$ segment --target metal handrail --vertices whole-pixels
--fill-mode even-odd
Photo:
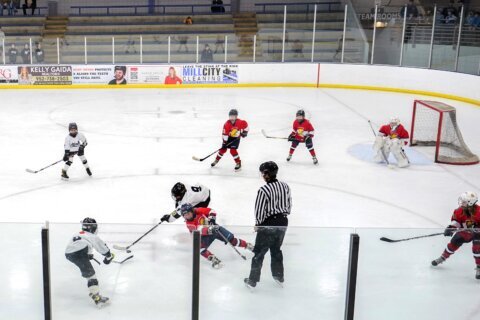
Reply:
[[[182,5],[114,5],[106,6],[108,5],[98,6],[70,6],[71,10],[79,10],[77,15],[82,16],[82,9],[106,9],[106,15],[110,15],[110,9],[134,9],[133,14],[138,14],[138,9],[155,9],[159,8],[163,10],[161,13],[155,12],[155,14],[161,14],[165,15],[169,13],[166,12],[168,8],[189,8],[188,12],[175,12],[175,14],[195,14],[195,8],[230,8],[231,6],[230,4],[218,5],[213,5],[191,4],[186,4]],[[216,12],[211,14],[222,14]],[[205,14],[209,14],[206,11]]]
[[[283,13],[284,7],[286,6],[287,8],[293,6],[305,6],[307,7],[306,11],[307,13],[312,11],[312,13],[315,6],[316,4],[318,9],[320,5],[327,5],[328,7],[328,12],[332,11],[332,5],[335,5],[341,8],[341,1],[329,1],[327,2],[307,2],[285,3],[257,3],[256,2],[255,7],[262,7],[262,9],[260,10],[256,10],[257,13]],[[279,10],[266,11],[267,6],[282,6]]]

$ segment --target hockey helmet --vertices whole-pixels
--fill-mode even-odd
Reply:
[[[236,109],[231,109],[229,112],[229,117],[233,116],[237,117],[238,115],[238,110]]]
[[[304,117],[305,117],[305,111],[303,109],[299,109],[296,113],[296,117],[301,117],[299,116]]]
[[[262,163],[259,168],[259,170],[263,175],[267,175],[269,179],[275,179],[278,172],[278,166],[275,162],[271,161],[267,161],[267,162]]]
[[[69,122],[68,129],[69,131],[73,129],[78,130],[78,127],[76,123],[74,122],[70,123]]]
[[[173,200],[178,201],[182,200],[186,192],[186,188],[184,184],[180,182],[178,182],[172,187],[171,191],[171,195]]]
[[[96,220],[92,218],[87,217],[83,219],[82,224],[82,230],[91,233],[96,234],[98,226]]]
[[[389,122],[391,127],[395,127],[399,125],[400,123],[400,119],[396,116],[390,118],[390,122]]]
[[[478,201],[478,197],[476,193],[471,191],[468,191],[463,193],[459,196],[458,201],[459,206],[464,207],[470,207],[475,205]]]
[[[184,205],[183,203],[180,209],[182,217],[184,217],[186,220],[185,215],[191,212],[193,217],[187,220],[192,221],[195,217],[196,216],[194,211],[194,207],[189,203],[185,203]]]

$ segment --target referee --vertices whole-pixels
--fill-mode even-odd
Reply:
[[[249,277],[244,279],[246,286],[253,289],[260,280],[261,270],[265,254],[270,250],[271,258],[271,270],[274,280],[281,285],[284,283],[284,275],[283,256],[281,248],[288,224],[288,216],[291,211],[292,200],[289,186],[285,183],[277,180],[278,166],[274,161],[269,161],[261,164],[259,169],[266,184],[258,190],[255,206],[256,229],[257,233],[250,273]]]

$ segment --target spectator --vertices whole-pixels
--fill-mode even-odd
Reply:
[[[15,44],[12,43],[8,53],[9,55],[9,63],[12,64],[16,64],[18,54],[18,50],[16,48]]]
[[[455,24],[457,20],[457,18],[453,13],[453,12],[449,10],[446,17],[445,18],[445,23],[448,24]]]
[[[211,12],[214,13],[224,13],[225,11],[225,7],[223,5],[223,1],[221,0],[214,0],[212,1]]]
[[[24,48],[21,52],[21,54],[23,61],[24,64],[31,64],[30,53],[30,48],[28,44],[25,44]]]
[[[22,5],[24,15],[27,15],[27,9],[31,9],[32,11],[31,15],[33,16],[35,12],[36,6],[36,0],[25,0],[25,2],[23,6]]]
[[[222,50],[222,53],[225,53],[225,46],[224,48],[225,41],[225,37],[219,34],[218,33],[215,44],[215,49],[214,53],[216,54],[217,53],[219,48],[223,49]]]
[[[449,10],[452,14],[452,15],[457,16],[457,11],[455,7],[455,3],[454,0],[450,0],[450,2],[448,6],[443,9],[442,14],[445,17],[445,19],[448,15]]]
[[[201,62],[213,62],[213,53],[211,49],[208,44],[205,44],[205,46],[201,54]]]
[[[184,48],[185,46],[185,52],[188,53],[189,51],[187,44],[188,40],[188,36],[184,35],[180,35],[177,37],[178,43],[179,41],[179,46],[177,50],[177,52],[181,52],[180,51],[183,45]]]
[[[473,22],[473,26],[477,28],[480,28],[480,12],[475,12]]]
[[[9,0],[3,0],[1,1],[0,2],[0,16],[3,16],[3,13],[4,9],[7,9],[8,1]]]
[[[193,19],[189,16],[184,20],[184,24],[191,25],[193,24]]]
[[[445,23],[445,18],[443,14],[441,9],[437,9],[436,19],[435,23],[437,24],[440,23]]]
[[[471,26],[469,27],[475,26],[474,23],[474,13],[473,11],[469,11],[466,17],[466,25]]]
[[[5,34],[1,28],[0,26],[0,46],[1,48],[0,53],[3,57],[3,52],[5,52],[4,44],[5,38]],[[2,62],[5,63],[5,61]]]
[[[37,43],[36,46],[35,52],[35,56],[36,62],[40,64],[44,62],[44,52],[41,46],[41,43]]]
[[[15,15],[17,12],[18,5],[17,0],[11,0],[9,1],[8,2],[8,15]]]
[[[125,45],[125,53],[128,54],[130,53],[130,50],[133,50],[136,55],[137,51],[135,45],[135,40],[133,36],[131,35],[130,35]]]
[[[409,0],[407,4],[406,3],[406,8],[404,5],[402,8],[400,12],[400,15],[403,19],[405,16],[406,15],[409,19],[418,17],[418,10],[415,4],[414,5],[414,0]],[[406,13],[405,14],[405,9],[406,9]]]
[[[293,42],[292,47],[294,53],[294,57],[297,57],[304,58],[303,50],[304,46],[303,43],[301,43],[299,39],[297,39]]]

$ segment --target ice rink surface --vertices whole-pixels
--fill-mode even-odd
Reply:
[[[101,222],[99,235],[109,242],[126,244],[136,239],[164,214],[174,209],[169,189],[178,181],[193,184],[198,182],[209,187],[212,193],[211,207],[218,212],[218,222],[249,242],[255,240],[253,208],[256,191],[262,184],[257,168],[262,161],[273,160],[279,164],[279,178],[289,183],[292,189],[294,206],[285,243],[286,284],[284,289],[275,288],[268,269],[269,259],[265,260],[262,279],[256,292],[250,293],[243,285],[243,278],[248,275],[250,262],[244,262],[227,246],[215,243],[211,249],[226,263],[222,270],[213,270],[202,260],[201,311],[204,319],[313,319],[339,319],[343,317],[349,235],[356,227],[361,239],[359,277],[356,314],[358,319],[405,319],[411,318],[438,319],[447,314],[459,320],[476,319],[480,310],[478,299],[462,308],[452,308],[451,292],[460,292],[463,297],[478,297],[480,282],[475,282],[471,247],[469,243],[437,270],[430,267],[430,261],[440,255],[448,239],[437,237],[395,244],[377,241],[380,236],[407,237],[436,232],[447,225],[460,193],[467,190],[480,191],[480,166],[451,166],[434,164],[432,148],[406,148],[412,164],[408,169],[391,169],[371,161],[373,136],[367,120],[371,120],[377,127],[396,114],[410,131],[413,99],[441,100],[456,107],[458,123],[466,143],[474,153],[480,153],[479,131],[480,109],[463,103],[414,95],[328,89],[237,89],[145,90],[2,90],[0,113],[0,222],[34,222],[39,224],[0,224],[8,260],[0,263],[0,281],[7,284],[0,292],[0,318],[42,319],[39,225],[47,220],[51,222],[54,319],[155,319],[160,314],[171,319],[188,319],[190,304],[191,241],[183,221],[160,227],[134,250],[135,258],[123,265],[96,266],[102,291],[113,300],[107,308],[98,311],[87,296],[86,286],[78,271],[64,257],[63,252],[69,238],[79,227],[78,222],[88,215]],[[238,108],[241,118],[248,121],[251,132],[241,143],[239,151],[243,166],[241,172],[233,172],[234,162],[228,152],[215,169],[210,168],[212,157],[203,162],[192,161],[192,156],[204,157],[221,145],[221,130],[231,108]],[[90,179],[77,157],[69,173],[71,182],[60,181],[60,165],[37,174],[25,173],[26,168],[37,169],[61,159],[68,122],[76,122],[89,141],[85,153],[94,174]],[[320,164],[315,167],[304,145],[299,146],[291,162],[285,162],[289,147],[285,140],[266,139],[259,130],[264,129],[271,135],[288,136],[298,108],[305,109],[316,130],[314,144]]]

